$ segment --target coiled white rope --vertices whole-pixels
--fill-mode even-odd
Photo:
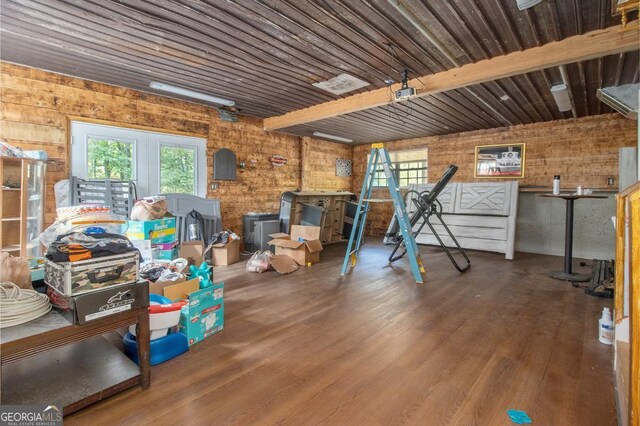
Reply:
[[[47,296],[34,290],[28,289],[21,289],[16,284],[9,282],[2,282],[0,285],[0,328],[4,328],[26,323],[46,314],[51,310],[51,305]]]

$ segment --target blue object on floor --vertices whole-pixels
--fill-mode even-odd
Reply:
[[[507,410],[507,414],[508,414],[512,422],[518,424],[531,424],[532,422],[531,418],[527,415],[527,413],[523,411],[510,409],[511,410]]]
[[[150,365],[156,365],[167,361],[189,350],[189,346],[186,336],[181,333],[171,333],[163,337],[150,341]],[[137,339],[131,333],[127,333],[123,338],[124,350],[125,354],[138,365]]]

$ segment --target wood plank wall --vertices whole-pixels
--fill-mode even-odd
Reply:
[[[236,181],[219,181],[220,187],[216,192],[209,188],[207,197],[221,199],[223,223],[237,232],[241,232],[242,215],[248,212],[279,212],[280,196],[283,191],[294,190],[301,187],[301,171],[300,138],[288,135],[262,131],[262,120],[244,118],[236,123],[220,122],[216,117],[212,117],[207,146],[208,156],[208,181],[212,182],[212,155],[218,148],[229,148],[236,154],[238,162],[244,161],[247,166],[244,170],[238,168]],[[276,167],[267,160],[275,153],[286,158],[287,162],[284,166]],[[251,166],[251,160],[255,160],[255,167]]]
[[[46,222],[51,223],[55,217],[55,204],[53,198],[53,183],[69,176],[68,120],[78,118],[106,122],[127,127],[137,127],[207,138],[209,183],[211,183],[211,154],[221,147],[231,148],[249,166],[243,171],[239,170],[237,182],[221,182],[218,191],[209,190],[207,196],[221,199],[224,225],[236,231],[241,231],[241,214],[251,211],[277,211],[281,192],[300,188],[306,190],[351,190],[360,188],[370,145],[352,146],[264,131],[261,120],[244,117],[237,123],[221,122],[215,110],[206,106],[6,63],[0,62],[0,138],[23,148],[46,150],[51,158],[48,168]],[[614,114],[572,120],[564,120],[511,127],[397,141],[387,143],[389,149],[429,147],[429,181],[436,181],[448,164],[456,163],[460,168],[455,181],[473,181],[474,147],[485,144],[527,142],[526,176],[521,185],[549,187],[553,174],[561,174],[564,187],[573,187],[580,183],[589,188],[606,188],[606,177],[617,177],[618,147],[636,145],[636,122]],[[391,213],[391,205],[376,204],[368,216],[369,233],[378,234],[385,232]],[[335,158],[353,158],[353,179],[335,177]],[[287,166],[276,168],[267,161],[274,152],[288,159]],[[251,159],[255,160],[255,168],[249,167]],[[384,197],[384,191],[380,191],[375,197]]]
[[[51,223],[55,218],[55,206],[53,186],[56,182],[69,176],[69,120],[80,119],[127,127],[136,127],[163,132],[178,133],[207,139],[208,175],[208,197],[221,199],[224,226],[241,232],[241,214],[252,211],[278,211],[281,191],[298,189],[335,190],[338,186],[330,179],[324,179],[319,183],[313,182],[313,176],[306,181],[313,187],[304,188],[301,170],[314,167],[302,163],[301,141],[299,137],[261,130],[263,121],[242,116],[237,123],[221,122],[215,109],[206,106],[52,73],[7,63],[0,62],[0,139],[26,149],[41,149],[47,151],[50,159],[47,178],[46,222]],[[221,182],[219,190],[211,191],[212,153],[223,147],[232,149],[237,155],[239,161],[255,160],[255,166],[239,172],[237,182]],[[329,142],[315,141],[304,152],[309,162],[324,162],[323,156],[328,155],[332,164],[335,158],[333,145],[350,157],[352,149]],[[288,161],[284,167],[274,167],[267,159],[274,153],[284,156]],[[351,189],[351,179],[342,180],[345,189]]]
[[[551,189],[553,174],[561,175],[562,188],[573,189],[578,185],[594,189],[617,189],[618,165],[618,148],[637,145],[637,121],[626,119],[617,113],[576,119],[562,120],[510,127],[404,140],[385,143],[390,150],[428,147],[429,182],[436,182],[449,164],[455,164],[460,167],[453,180],[458,182],[494,180],[500,179],[475,179],[473,174],[475,145],[526,143],[525,178],[519,180],[524,189]],[[383,235],[386,230],[393,211],[391,204],[375,203],[367,217],[368,234]],[[369,144],[354,147],[354,188],[360,188],[366,167],[366,157],[370,150]],[[387,197],[386,191],[376,190],[374,195],[377,199]],[[613,188],[607,186],[607,177],[615,177],[615,184]]]
[[[301,149],[303,162],[305,167],[301,168],[302,174],[302,186],[305,190],[316,191],[314,190],[348,191],[352,191],[352,181],[351,177],[342,177],[336,176],[335,160],[340,159],[353,160],[353,147],[348,145],[325,141],[303,136]]]

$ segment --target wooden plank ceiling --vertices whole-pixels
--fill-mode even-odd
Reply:
[[[344,96],[387,86],[384,79],[399,80],[402,67],[411,69],[410,77],[435,73],[461,65],[532,47],[617,24],[620,18],[611,16],[610,0],[545,0],[530,10],[518,11],[515,0],[475,0],[399,1],[421,26],[433,34],[440,46],[434,44],[387,0],[251,0],[223,1],[171,0],[63,0],[3,0],[0,15],[0,59],[8,61],[106,83],[152,92],[148,83],[158,81],[233,100],[244,114],[265,118],[340,98],[311,85],[345,72],[371,84]],[[612,112],[595,98],[596,88],[639,81],[639,55],[636,51],[567,65],[566,69],[576,111],[559,113],[548,88],[563,81],[558,67],[421,98],[395,107],[385,106],[280,130],[306,136],[317,130],[353,139],[357,143],[448,133]]]

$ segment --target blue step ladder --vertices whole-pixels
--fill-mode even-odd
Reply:
[[[389,154],[383,143],[375,143],[372,147],[358,203],[356,214],[354,218],[347,250],[345,256],[341,273],[342,276],[346,275],[350,268],[355,268],[357,258],[362,242],[370,202],[380,200],[372,200],[371,196],[376,172],[381,164],[386,178],[388,187],[394,207],[394,214],[401,232],[413,275],[417,283],[424,283],[423,275],[425,271],[413,233],[403,197],[400,192],[392,168]]]

